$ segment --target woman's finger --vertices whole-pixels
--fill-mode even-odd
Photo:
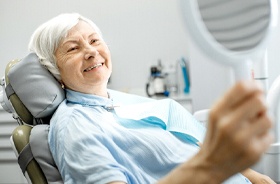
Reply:
[[[221,101],[220,106],[223,107],[233,107],[241,103],[248,98],[248,97],[257,93],[263,93],[263,91],[261,87],[257,82],[253,81],[239,81],[228,91],[225,94]]]

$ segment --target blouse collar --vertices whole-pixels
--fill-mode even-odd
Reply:
[[[88,107],[98,106],[105,107],[103,108],[109,109],[113,107],[113,100],[108,93],[109,98],[104,97],[96,95],[91,94],[87,94],[75,91],[68,89],[66,89],[66,99],[68,103],[79,104],[83,105],[84,106],[90,106]]]

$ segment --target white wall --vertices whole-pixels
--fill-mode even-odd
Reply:
[[[193,99],[194,110],[209,108],[214,101],[227,89],[231,81],[230,69],[216,64],[208,59],[195,45],[187,33],[180,7],[179,0],[140,0],[136,1],[126,0],[108,1],[110,0],[85,0],[81,1],[71,0],[62,0],[58,1],[54,0],[14,0],[4,1],[0,1],[0,45],[0,76],[4,76],[4,69],[7,62],[15,58],[22,58],[28,53],[27,48],[28,41],[35,28],[45,21],[63,12],[78,12],[94,21],[100,27],[107,42],[110,46],[112,55],[114,68],[111,81],[110,88],[123,90],[134,88],[144,88],[148,78],[150,66],[156,64],[158,59],[162,60],[164,64],[174,62],[183,56],[190,58],[191,72],[191,91]],[[270,83],[280,73],[278,47],[280,36],[277,32],[269,47],[269,71]]]
[[[1,61],[0,75],[4,75],[4,69],[5,63],[14,58],[20,58],[26,55],[28,40],[35,28],[45,21],[63,12],[77,12],[93,20],[99,26],[103,33],[105,39],[110,47],[112,55],[114,68],[110,87],[118,89],[133,88],[144,88],[149,75],[149,70],[150,66],[156,64],[159,57],[164,62],[171,62],[175,61],[188,53],[187,46],[188,42],[182,22],[177,1],[169,0],[143,0],[139,1],[121,0],[114,1],[102,0],[85,0],[81,1],[71,0],[62,0],[58,1],[54,0],[11,0],[7,1],[0,1],[0,22],[1,26],[0,33],[1,47],[0,51]]]

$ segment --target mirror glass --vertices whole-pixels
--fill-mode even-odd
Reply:
[[[246,51],[254,48],[264,39],[266,31],[268,27],[270,18],[270,8],[269,1],[265,0],[229,0],[231,1],[224,0],[220,1],[214,0],[197,0],[198,6],[201,16],[201,18],[204,23],[206,28],[216,41],[223,46],[228,49],[234,51]]]
[[[273,5],[277,0],[214,0],[182,0],[183,11],[187,28],[191,36],[197,44],[199,46],[215,61],[230,65],[234,68],[236,80],[251,78],[252,62],[260,60],[263,56],[265,51],[267,42],[272,25]]]

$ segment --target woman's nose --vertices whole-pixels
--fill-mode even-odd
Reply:
[[[85,60],[92,59],[90,58],[95,58],[98,53],[98,51],[95,47],[91,45],[87,45],[85,49]]]

